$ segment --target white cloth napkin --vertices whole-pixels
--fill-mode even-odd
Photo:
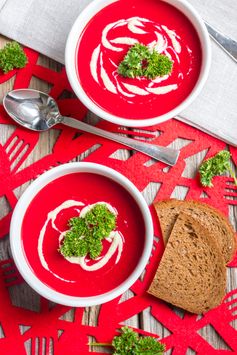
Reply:
[[[0,0],[0,33],[6,36],[34,49],[62,63],[64,62],[64,52],[67,36],[73,23],[82,9],[92,0]],[[213,56],[210,74],[207,82],[202,92],[196,100],[184,111],[180,115],[182,120],[223,140],[233,145],[237,145],[237,64],[220,48],[212,41]],[[190,3],[197,9],[204,19],[215,27],[229,36],[237,40],[237,3],[230,0],[190,0]]]

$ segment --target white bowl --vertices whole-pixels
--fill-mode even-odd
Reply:
[[[123,293],[138,279],[145,267],[148,261],[152,249],[153,239],[153,224],[149,209],[143,197],[136,187],[124,176],[112,169],[99,164],[75,162],[61,165],[43,174],[39,177],[28,187],[19,200],[14,210],[11,222],[10,231],[10,243],[13,257],[17,267],[25,280],[32,288],[45,298],[57,303],[70,306],[89,306],[101,304],[110,301]],[[144,247],[141,252],[141,256],[137,265],[128,278],[117,287],[105,293],[94,296],[84,297],[77,297],[61,293],[49,287],[37,277],[35,273],[30,266],[25,253],[23,245],[21,229],[25,214],[34,197],[38,194],[41,189],[58,178],[68,174],[85,172],[104,176],[121,185],[134,200],[141,212],[144,222],[145,231],[144,242]],[[31,227],[34,228],[34,222]],[[40,211],[35,212],[40,214]]]
[[[65,57],[66,70],[69,81],[75,93],[84,105],[91,111],[101,118],[119,125],[123,125],[133,127],[141,127],[148,126],[160,123],[176,116],[192,103],[201,91],[207,79],[211,62],[211,50],[210,39],[205,25],[201,17],[195,9],[185,0],[163,0],[166,2],[177,8],[179,10],[188,18],[196,30],[197,33],[200,40],[202,53],[202,63],[200,73],[196,84],[191,92],[178,106],[166,113],[159,116],[147,118],[148,119],[131,119],[117,116],[114,114],[108,112],[98,105],[87,95],[78,79],[78,74],[76,66],[76,52],[78,45],[79,38],[83,33],[85,27],[89,22],[98,12],[111,3],[115,2],[115,0],[95,0],[90,3],[80,14],[73,25],[68,37],[66,46]]]

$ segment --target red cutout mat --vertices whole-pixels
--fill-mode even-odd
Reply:
[[[121,303],[119,298],[101,306],[97,327],[83,325],[83,308],[75,309],[74,321],[70,322],[60,319],[70,308],[58,305],[50,309],[48,300],[41,298],[40,312],[36,312],[12,305],[9,293],[9,287],[24,282],[16,271],[11,259],[1,261],[0,290],[0,326],[4,334],[0,339],[0,354],[26,354],[25,344],[30,338],[32,354],[36,354],[34,346],[38,343],[38,355],[46,343],[46,354],[49,354],[49,343],[53,344],[54,354],[68,355],[73,354],[89,354],[88,336],[94,336],[99,342],[110,342],[116,331],[124,321],[150,307],[151,313],[163,326],[169,330],[170,334],[162,339],[168,349],[173,349],[172,354],[186,354],[188,347],[198,354],[237,354],[237,330],[231,325],[237,317],[237,289],[229,292],[221,305],[200,318],[195,315],[185,314],[182,319],[165,303],[150,296],[145,292],[151,280],[163,250],[162,242],[156,243],[143,282],[137,281],[131,289],[135,296]],[[232,179],[225,177],[216,177],[213,189],[201,188],[197,175],[192,179],[183,176],[187,158],[208,149],[207,158],[225,147],[224,143],[208,135],[175,120],[171,120],[146,130],[146,133],[135,133],[129,130],[129,134],[153,138],[151,142],[166,146],[180,137],[192,141],[182,149],[179,160],[175,167],[167,169],[165,164],[158,162],[148,165],[149,158],[139,152],[122,161],[110,156],[124,146],[87,134],[77,135],[75,130],[63,127],[51,153],[25,168],[20,168],[33,149],[37,149],[39,134],[16,127],[4,145],[0,145],[0,197],[5,197],[13,210],[17,200],[14,190],[54,166],[67,162],[86,151],[96,143],[102,145],[84,160],[103,164],[112,167],[126,176],[142,191],[147,187],[150,182],[160,183],[161,186],[154,200],[170,197],[176,186],[187,186],[187,199],[202,200],[205,195],[205,202],[217,207],[227,214],[230,206],[237,205],[237,188],[231,184]],[[56,100],[65,89],[71,91],[64,69],[59,73],[37,64],[38,54],[32,50],[26,49],[29,62],[24,69],[0,76],[0,83],[6,82],[16,74],[14,88],[28,88],[32,75],[52,85],[51,94]],[[59,99],[58,104],[63,114],[73,116],[79,119],[84,117],[86,110],[77,99]],[[229,350],[217,350],[197,332],[208,325],[212,326],[228,346]],[[8,235],[11,212],[0,220],[0,238]],[[7,125],[14,124],[0,106],[0,123]],[[116,132],[121,131],[121,128],[102,121],[100,127]],[[159,238],[160,232],[151,206],[155,227],[155,235]],[[234,162],[237,163],[237,149],[230,148]],[[28,330],[22,332],[20,325],[29,326]],[[237,266],[237,258],[231,264],[232,268]],[[162,133],[158,136],[154,134],[158,131]],[[137,329],[140,334],[144,331]]]

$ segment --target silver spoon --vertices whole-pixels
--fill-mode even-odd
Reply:
[[[59,111],[57,104],[53,98],[42,92],[30,89],[21,89],[17,90],[13,90],[6,94],[3,100],[3,104],[5,109],[12,119],[21,125],[29,129],[36,131],[44,131],[49,129],[55,125],[61,123],[76,129],[97,135],[118,142],[135,150],[143,153],[155,159],[163,162],[169,165],[174,165],[177,161],[180,151],[171,148],[158,146],[118,135],[101,129],[69,117],[62,116]]]

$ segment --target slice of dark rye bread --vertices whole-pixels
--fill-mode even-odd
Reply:
[[[204,203],[197,201],[190,200],[184,201],[173,199],[168,200],[163,200],[158,202],[154,204],[160,223],[164,242],[166,244],[170,235],[171,231],[180,212],[187,214],[198,220],[205,228],[209,230],[216,240],[224,257],[226,263],[229,263],[232,259],[236,251],[236,237],[233,228],[225,216],[220,212],[216,209]]]
[[[224,259],[211,234],[194,218],[184,213],[180,213],[176,221],[170,236],[159,266],[157,270],[154,278],[149,288],[148,293],[192,313],[201,314],[215,307],[220,304],[225,294],[226,276],[226,269]]]

